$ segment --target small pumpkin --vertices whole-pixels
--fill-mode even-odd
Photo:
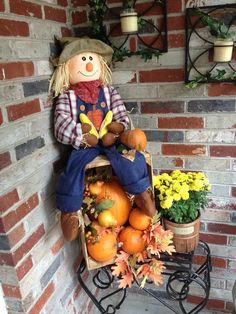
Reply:
[[[108,232],[110,233],[103,233],[95,243],[91,242],[87,243],[87,248],[89,256],[92,257],[95,261],[100,262],[106,262],[112,260],[115,256],[117,252],[117,245],[116,234],[112,232]]]
[[[149,226],[151,222],[151,217],[148,216],[144,213],[138,208],[133,208],[129,216],[129,222],[132,227],[138,230],[142,230],[140,231],[146,230]]]
[[[111,211],[107,209],[107,210],[102,211],[98,216],[98,221],[99,225],[107,228],[112,227],[113,227],[117,226],[117,222],[113,215]]]
[[[145,134],[141,129],[137,128],[134,129],[125,131],[120,135],[120,140],[121,142],[129,147],[138,151],[144,151],[146,147],[147,143],[147,139]]]
[[[143,232],[135,229],[130,226],[127,226],[120,232],[119,237],[119,242],[123,243],[122,244],[122,250],[129,254],[134,254],[142,252],[145,248],[146,242],[144,238],[143,237]]]

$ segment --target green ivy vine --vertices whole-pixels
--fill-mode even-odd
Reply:
[[[233,73],[227,74],[228,73],[224,70],[216,69],[216,73],[212,74],[214,73],[207,72],[205,75],[201,75],[197,76],[192,80],[188,83],[185,84],[185,87],[191,89],[193,89],[199,86],[199,84],[203,83],[212,82],[235,82],[236,78],[236,71],[231,72]]]

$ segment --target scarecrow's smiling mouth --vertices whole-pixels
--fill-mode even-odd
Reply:
[[[97,69],[93,74],[87,75],[89,74],[85,74],[80,71],[77,72],[87,77],[91,77],[95,75],[98,71]]]

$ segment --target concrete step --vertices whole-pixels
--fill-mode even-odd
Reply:
[[[159,301],[148,295],[143,293],[128,293],[124,302],[121,306],[119,310],[116,311],[117,314],[169,314],[173,314],[174,312],[162,305]],[[173,306],[180,314],[182,313],[180,309],[177,301],[173,301],[165,298],[163,300],[167,303]],[[111,300],[102,304],[105,309],[108,303],[117,304],[117,300],[118,300],[117,296],[113,297],[109,299]],[[218,311],[211,311],[203,310],[199,313],[204,314],[218,314],[223,313]],[[99,314],[100,312],[96,307],[92,307],[91,314]],[[186,310],[191,310],[192,306],[186,303]],[[99,298],[105,295],[99,294]]]

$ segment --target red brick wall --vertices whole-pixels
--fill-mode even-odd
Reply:
[[[55,53],[54,36],[71,35],[70,0],[0,0],[0,131],[1,137],[0,152],[0,281],[4,297],[9,313],[39,313],[42,309],[47,313],[73,313],[85,308],[90,305],[87,296],[81,292],[76,276],[76,267],[81,255],[78,243],[69,244],[64,242],[58,222],[55,218],[56,212],[54,197],[55,185],[64,150],[55,141],[52,128],[52,109],[51,104],[47,99],[48,91],[48,82],[51,72],[49,65],[49,57]]]

